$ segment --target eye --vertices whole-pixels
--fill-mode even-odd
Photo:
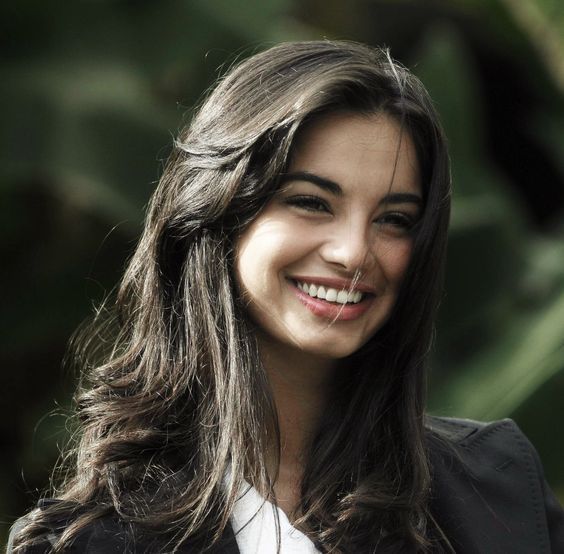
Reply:
[[[417,222],[417,219],[414,215],[402,212],[388,212],[379,217],[376,221],[377,224],[383,225],[395,231],[407,233],[413,229]]]
[[[330,212],[329,206],[325,200],[317,196],[311,195],[300,195],[298,196],[293,196],[286,199],[285,202],[287,204],[309,212]]]

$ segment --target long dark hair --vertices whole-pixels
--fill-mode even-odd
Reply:
[[[385,326],[358,352],[345,361],[335,399],[313,442],[302,485],[302,496],[296,523],[323,552],[367,552],[377,545],[424,551],[428,546],[428,494],[430,480],[424,429],[425,367],[441,285],[450,202],[450,181],[445,139],[427,91],[413,75],[382,50],[350,42],[314,41],[282,44],[247,59],[222,78],[177,140],[149,207],[144,231],[124,276],[109,317],[98,317],[82,336],[77,353],[83,376],[76,398],[78,440],[66,464],[66,477],[55,493],[61,502],[31,514],[16,543],[30,545],[64,516],[68,522],[55,547],[62,551],[90,521],[115,514],[134,529],[165,538],[171,549],[189,539],[203,551],[222,536],[244,478],[266,495],[271,493],[273,476],[268,474],[264,457],[278,431],[271,391],[259,357],[254,333],[234,284],[233,244],[236,238],[273,195],[286,168],[296,134],[309,121],[329,112],[385,113],[395,118],[415,143],[423,183],[424,211],[414,235],[413,255],[393,312]]]

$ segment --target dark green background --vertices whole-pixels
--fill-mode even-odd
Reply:
[[[203,91],[236,60],[284,39],[347,38],[391,47],[392,54],[419,75],[429,89],[443,118],[451,146],[455,190],[446,292],[441,313],[431,381],[431,412],[483,419],[514,417],[539,450],[550,483],[564,499],[564,61],[564,5],[558,0],[455,0],[445,1],[275,0],[109,1],[12,2],[0,8],[1,36],[0,210],[2,277],[1,344],[2,436],[0,521],[4,523],[1,540],[13,519],[27,510],[45,486],[66,434],[64,412],[68,407],[75,377],[63,371],[61,364],[70,334],[117,282],[140,230],[143,212],[175,133]]]

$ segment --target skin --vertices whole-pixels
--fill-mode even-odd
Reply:
[[[261,356],[271,384],[278,412],[281,435],[281,460],[275,490],[278,505],[291,516],[299,500],[299,485],[305,461],[304,455],[319,423],[333,375],[342,359],[359,349],[384,325],[392,310],[411,254],[413,240],[410,230],[420,216],[422,201],[420,175],[413,142],[407,133],[402,133],[396,121],[386,114],[362,115],[340,113],[323,116],[305,128],[297,139],[288,172],[278,193],[240,237],[236,245],[236,276],[250,315],[256,323]],[[364,299],[356,306],[348,303],[346,308],[320,300],[312,300],[295,285],[301,279],[351,291],[353,285],[364,291]]]

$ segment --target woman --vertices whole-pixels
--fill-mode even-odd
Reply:
[[[441,285],[449,214],[450,180],[445,140],[430,99],[420,82],[385,52],[355,43],[321,41],[283,44],[248,59],[222,79],[178,140],[150,206],[145,229],[119,290],[115,315],[95,337],[90,330],[86,340],[95,354],[84,363],[84,378],[76,400],[80,439],[63,486],[18,523],[13,534],[13,552],[206,552],[539,552],[563,549],[564,522],[559,506],[545,486],[535,452],[511,421],[489,424],[424,417],[425,367]]]

